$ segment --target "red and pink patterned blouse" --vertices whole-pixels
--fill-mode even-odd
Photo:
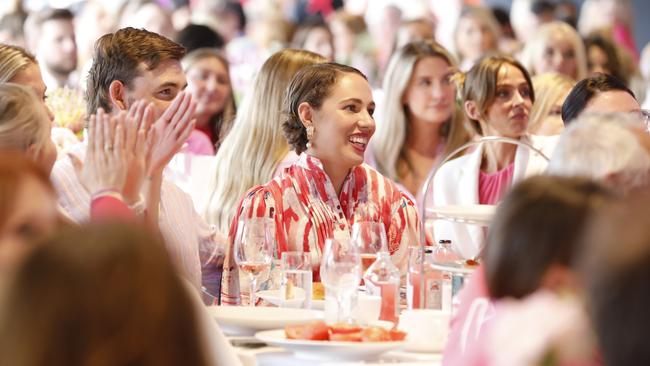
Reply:
[[[233,220],[229,235],[229,245],[226,255],[223,274],[221,303],[227,305],[240,304],[239,272],[232,254],[233,243],[239,220],[254,217],[269,217],[275,219],[276,229],[276,255],[286,251],[302,251],[311,253],[314,281],[319,281],[318,272],[326,238],[349,239],[351,225],[360,219],[383,222],[386,229],[388,244],[393,260],[400,268],[406,268],[407,247],[418,243],[420,225],[416,208],[412,201],[400,191],[393,182],[364,163],[351,169],[342,186],[341,193],[337,195],[334,187],[318,159],[303,153],[298,160],[281,174],[265,185],[254,187],[245,195]]]

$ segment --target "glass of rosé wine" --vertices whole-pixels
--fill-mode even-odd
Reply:
[[[271,218],[255,217],[239,221],[234,243],[234,258],[236,263],[243,272],[248,274],[250,282],[249,306],[255,306],[256,301],[255,297],[258,275],[266,271],[270,268],[273,259],[274,239],[274,222]]]
[[[366,272],[369,267],[374,263],[377,258],[377,253],[385,247],[387,248],[387,239],[385,229],[382,222],[366,221],[357,221],[352,225],[351,234],[351,238],[353,242],[359,249],[362,267],[362,276]]]

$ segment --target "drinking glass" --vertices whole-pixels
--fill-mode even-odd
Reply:
[[[274,220],[267,218],[256,217],[245,220],[240,220],[238,226],[234,244],[234,257],[235,261],[242,271],[248,274],[250,282],[250,306],[255,306],[255,297],[257,276],[269,268],[273,259],[274,227]]]
[[[312,272],[311,259],[309,253],[303,252],[283,252],[281,258],[281,271],[280,298],[282,307],[300,307],[309,309],[311,307],[312,291]]]
[[[330,239],[326,239],[324,251],[320,269],[320,274],[321,280],[327,291],[334,294],[337,304],[337,322],[341,322],[344,320],[342,303],[351,296],[358,287],[361,277],[361,263],[358,246],[347,240]]]
[[[362,273],[364,275],[370,265],[375,262],[378,251],[387,250],[387,241],[385,228],[382,222],[366,221],[358,221],[353,224],[351,238],[354,244],[359,248],[362,267]]]

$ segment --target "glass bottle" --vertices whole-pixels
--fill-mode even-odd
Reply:
[[[395,322],[397,321],[399,308],[398,303],[400,276],[399,269],[393,264],[386,246],[387,245],[383,245],[380,251],[377,253],[375,262],[365,272],[364,277],[366,292],[370,295],[380,296],[382,300],[380,315],[380,319]]]
[[[450,310],[451,306],[452,290],[451,275],[447,272],[435,268],[434,265],[446,265],[453,266],[460,257],[451,249],[451,240],[440,240],[436,246],[425,248],[424,256],[421,255],[421,250],[417,247],[411,248],[409,255],[409,264],[407,276],[407,296],[409,309],[416,309],[420,308],[444,310]],[[420,287],[423,281],[425,290],[424,296],[424,307],[420,303]],[[420,274],[424,268],[424,275]],[[424,281],[420,278],[424,276]]]
[[[435,268],[433,269],[434,277],[438,283],[436,290],[440,292],[434,292],[433,299],[433,304],[435,309],[439,309],[445,311],[451,311],[452,305],[452,276],[450,272],[446,272]],[[452,240],[439,240],[433,251],[431,258],[432,263],[435,264],[453,267],[457,266],[457,261],[461,259],[459,255],[452,249]]]

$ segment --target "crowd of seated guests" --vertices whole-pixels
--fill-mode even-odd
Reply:
[[[384,224],[391,259],[404,275],[410,247],[449,239],[458,255],[481,263],[461,293],[442,363],[448,365],[544,364],[564,351],[551,338],[557,333],[584,335],[569,359],[556,358],[560,364],[612,365],[645,364],[650,358],[643,326],[650,233],[643,221],[650,198],[650,113],[640,108],[650,87],[650,50],[635,50],[631,1],[586,0],[580,10],[568,1],[513,0],[510,13],[472,1],[453,1],[448,4],[382,5],[380,11],[348,1],[296,2],[279,7],[263,0],[119,1],[113,7],[99,0],[85,0],[66,8],[29,8],[31,2],[13,1],[0,8],[0,340],[0,365],[153,364],[236,365],[240,362],[201,302],[200,294],[208,295],[211,305],[242,305],[251,298],[232,253],[239,222],[265,216],[274,222],[274,258],[287,251],[308,251],[315,282],[327,238],[349,239],[354,222],[370,219]],[[446,205],[496,205],[495,217],[488,228],[420,217],[417,210]],[[562,326],[549,321],[538,335],[511,319],[543,305],[576,318]],[[547,343],[540,354],[520,356],[521,344],[513,342],[508,353],[506,339],[531,339]],[[65,144],[59,137],[61,127],[67,132]],[[433,183],[423,192],[426,177]]]

